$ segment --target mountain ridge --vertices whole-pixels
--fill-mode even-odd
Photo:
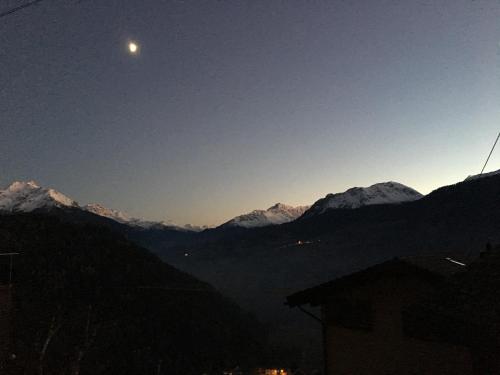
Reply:
[[[494,171],[488,172],[475,175],[470,175],[463,181],[469,181],[492,176],[500,174],[500,170],[496,170]]]
[[[28,181],[15,181],[9,185],[6,189],[0,191],[0,211],[12,213],[27,213],[37,211],[47,211],[55,208],[64,209],[78,209],[102,217],[110,219],[116,222],[134,227],[142,228],[146,229],[150,228],[197,232],[206,229],[205,227],[200,227],[188,224],[186,225],[178,225],[162,221],[157,222],[132,217],[125,212],[109,208],[97,203],[90,203],[82,206],[76,201],[62,193],[52,188],[46,188],[42,187],[32,180]]]
[[[260,209],[254,210],[248,213],[237,216],[221,225],[220,227],[234,227],[253,228],[286,223],[294,220],[301,216],[310,206],[292,206],[281,203],[277,203],[265,210]]]
[[[106,227],[84,223],[72,223],[47,213],[31,212],[29,213],[0,215],[0,238],[4,249],[18,252],[12,274],[16,292],[12,295],[16,312],[12,314],[12,353],[17,353],[16,361],[8,361],[7,366],[12,366],[12,372],[2,367],[2,374],[39,373],[42,363],[39,359],[39,346],[32,344],[45,339],[48,327],[62,327],[52,339],[43,362],[46,374],[65,373],[79,373],[79,361],[75,360],[75,347],[86,357],[83,374],[143,374],[156,373],[158,358],[169,364],[171,373],[200,374],[208,368],[217,368],[219,373],[234,363],[251,364],[262,356],[262,350],[257,344],[258,332],[265,334],[258,321],[243,311],[233,302],[216,291],[211,285],[167,264],[147,250],[133,243]],[[9,279],[9,260],[0,256],[0,281],[4,283]],[[90,329],[93,339],[86,342],[83,334]],[[206,313],[212,309],[222,312],[218,314]]]
[[[311,206],[293,206],[281,203],[277,203],[265,210],[259,209],[232,218],[214,229],[220,229],[241,228],[248,229],[283,224],[302,218],[320,214],[331,208],[358,208],[365,205],[388,203],[398,203],[418,199],[423,196],[415,190],[404,185],[394,182],[386,182],[372,185],[366,188],[354,187],[342,193],[329,194],[325,197],[318,200]],[[76,201],[54,189],[41,187],[34,181],[23,182],[15,181],[4,190],[0,190],[0,211],[9,212],[29,212],[37,210],[45,211],[55,208],[64,208],[79,209],[109,219],[121,224],[144,229],[163,229],[193,232],[201,232],[212,228],[206,226],[180,225],[165,221],[152,221],[133,217],[122,211],[106,207],[98,203],[90,203],[82,206]]]
[[[367,187],[354,187],[340,193],[331,193],[316,201],[301,217],[306,218],[325,213],[329,209],[356,209],[364,206],[382,204],[395,204],[417,200],[423,197],[419,192],[407,186],[396,182],[391,181],[387,182],[377,183]]]
[[[51,188],[48,189],[40,187],[36,182],[32,181],[25,182],[21,181],[16,181],[4,190],[0,190],[0,210],[11,212],[28,212],[40,209],[45,209],[53,207],[78,207],[78,203],[65,195]]]

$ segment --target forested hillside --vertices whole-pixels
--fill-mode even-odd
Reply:
[[[19,253],[14,262],[13,337],[10,359],[6,365],[9,374],[172,374],[188,374],[213,373],[234,365],[251,366],[262,360],[262,348],[265,344],[265,335],[257,321],[208,285],[162,262],[148,251],[133,244],[104,227],[85,224],[76,225],[42,215],[0,215],[0,240],[3,252],[14,251]],[[2,271],[5,280],[7,268],[4,260]]]

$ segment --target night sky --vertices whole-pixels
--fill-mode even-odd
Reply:
[[[170,219],[178,223],[218,224],[240,213],[282,202],[295,205],[311,203],[328,193],[390,180],[401,182],[424,193],[479,172],[500,127],[500,4],[497,0],[401,1],[273,1],[47,0],[0,19],[0,184],[4,187],[13,180],[35,180],[46,187],[53,187],[82,203],[96,202],[150,219]],[[129,55],[126,44],[133,39],[141,46],[138,56]],[[500,169],[500,149],[491,158],[488,170]],[[0,12],[26,1],[0,0]]]

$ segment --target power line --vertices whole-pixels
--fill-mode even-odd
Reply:
[[[36,4],[44,0],[33,0],[26,3],[13,8],[8,10],[1,13],[0,14],[0,18],[7,16],[16,12],[23,9],[27,8]]]
[[[500,138],[500,133],[499,133],[496,139],[490,152],[482,169],[480,175],[482,175],[485,168],[488,162],[495,147],[497,143],[499,138]]]

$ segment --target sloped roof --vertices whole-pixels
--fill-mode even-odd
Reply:
[[[409,275],[415,275],[432,282],[438,282],[456,273],[466,269],[466,265],[461,261],[453,258],[442,256],[415,256],[417,257],[396,258],[370,267],[360,271],[349,274],[311,288],[300,291],[288,296],[286,304],[291,307],[307,304],[315,306],[320,304],[328,296],[340,291],[357,286],[369,283],[378,279],[383,276],[390,277],[403,277]]]

